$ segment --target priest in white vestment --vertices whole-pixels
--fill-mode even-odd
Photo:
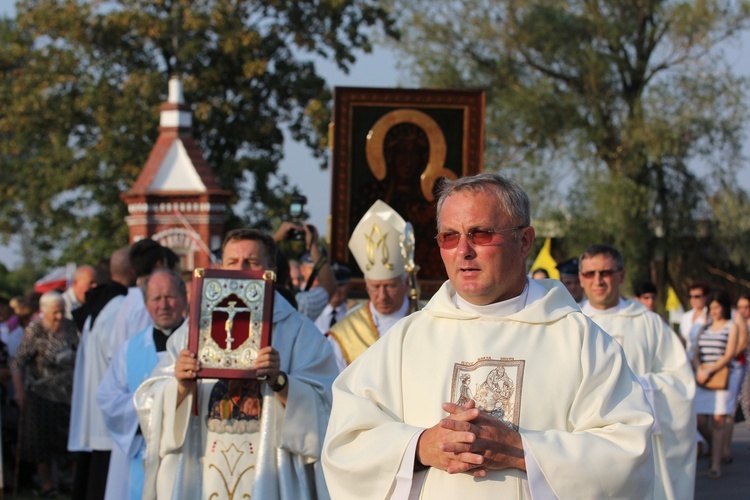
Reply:
[[[255,363],[259,375],[267,377],[266,381],[195,379],[200,366],[194,354],[187,350],[187,328],[180,329],[171,336],[167,345],[167,354],[147,381],[136,391],[135,400],[142,431],[147,441],[146,472],[143,499],[255,498],[266,499],[326,499],[328,494],[318,462],[331,405],[330,387],[337,373],[335,361],[329,344],[310,321],[276,293],[274,301],[272,345],[259,351]],[[262,270],[274,268],[276,251],[274,241],[262,232],[253,230],[239,230],[228,233],[223,248],[223,268]],[[198,408],[199,416],[193,414],[194,403]]]
[[[116,316],[127,293],[127,287],[134,282],[135,276],[130,266],[127,248],[114,251],[110,259],[111,283],[89,290],[85,306],[87,314],[76,355],[71,406],[71,415],[68,439],[68,451],[77,452],[73,498],[102,498],[104,494],[109,455],[113,445],[105,424],[103,415],[95,399],[96,390],[106,371],[111,358],[110,343]]]
[[[680,499],[693,498],[696,464],[696,421],[693,405],[695,393],[695,380],[690,364],[679,338],[665,323],[658,314],[651,312],[637,300],[625,300],[620,297],[620,287],[624,279],[625,268],[621,253],[615,248],[605,245],[593,245],[585,250],[580,260],[580,278],[588,299],[582,306],[582,311],[613,337],[622,346],[630,367],[639,379],[649,397],[656,421],[652,434],[656,477],[654,497],[662,499]]]
[[[653,416],[641,385],[628,367],[620,346],[584,315],[562,285],[550,280],[535,282],[526,278],[525,263],[534,239],[528,197],[518,185],[497,175],[483,174],[444,183],[438,205],[438,241],[449,278],[424,309],[403,319],[348,367],[334,382],[334,404],[323,450],[323,465],[332,499],[409,498],[435,499],[452,498],[648,498],[652,495],[654,476],[650,432]]]
[[[149,275],[159,269],[174,269],[179,262],[179,257],[170,249],[149,238],[145,238],[134,243],[129,250],[129,256],[131,264],[136,274],[136,283],[128,289],[128,293],[122,303],[115,320],[115,326],[109,337],[108,355],[110,360],[120,345],[147,327],[152,326],[152,318],[147,309],[144,300],[144,295],[141,287]]]
[[[143,283],[146,307],[154,325],[145,328],[118,348],[96,393],[96,398],[104,416],[105,422],[114,443],[107,476],[105,500],[137,500],[142,498],[146,444],[140,429],[133,396],[139,385],[148,378],[155,367],[166,353],[166,344],[170,335],[184,323],[183,313],[187,303],[186,285],[178,273],[164,269],[155,271]]]

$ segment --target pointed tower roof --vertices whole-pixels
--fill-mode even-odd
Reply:
[[[191,193],[220,194],[228,196],[231,192],[222,190],[192,135],[192,115],[189,107],[184,100],[182,82],[178,77],[172,77],[169,82],[169,90],[168,101],[160,106],[160,119],[159,136],[149,156],[141,173],[130,190],[123,194],[123,198],[138,195],[161,193]]]

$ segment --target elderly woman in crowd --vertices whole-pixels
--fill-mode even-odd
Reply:
[[[40,300],[40,319],[29,324],[17,352],[11,362],[11,367],[15,393],[14,398],[23,412],[20,458],[36,463],[40,482],[41,495],[45,497],[57,496],[57,488],[51,477],[51,459],[66,453],[67,435],[69,424],[73,373],[78,337],[75,325],[72,321],[64,318],[64,304],[61,294],[53,291],[45,293]]]

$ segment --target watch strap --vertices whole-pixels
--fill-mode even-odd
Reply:
[[[273,383],[269,383],[271,390],[275,392],[279,392],[283,390],[287,386],[288,382],[288,376],[284,371],[280,371]]]

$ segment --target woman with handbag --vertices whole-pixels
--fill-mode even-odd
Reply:
[[[698,338],[693,361],[697,384],[695,402],[695,409],[698,416],[698,430],[709,443],[711,450],[711,465],[708,476],[715,479],[721,477],[722,446],[726,415],[730,414],[734,406],[728,386],[729,374],[738,339],[738,325],[731,320],[731,302],[726,292],[714,292],[709,297],[709,322],[703,329]],[[709,424],[709,416],[713,417]]]

